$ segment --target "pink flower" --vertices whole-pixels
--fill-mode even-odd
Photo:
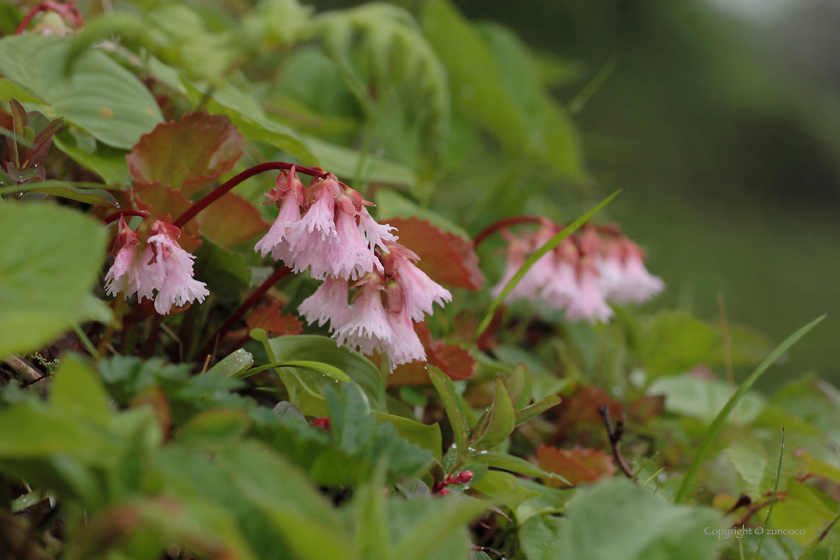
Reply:
[[[623,240],[617,249],[611,251],[607,258],[601,260],[599,264],[599,272],[606,273],[607,280],[602,285],[602,289],[608,298],[619,303],[632,303],[641,304],[661,292],[664,288],[664,282],[659,278],[650,274],[644,266],[644,256],[642,251],[633,241]]]
[[[401,245],[394,243],[388,243],[389,250],[387,272],[395,277],[397,282],[403,293],[403,303],[406,313],[412,320],[419,322],[424,320],[424,314],[433,314],[433,304],[436,303],[442,307],[444,303],[453,301],[451,293],[435,282],[414,264],[418,257]]]
[[[180,235],[180,230],[168,224],[159,221],[152,224],[152,231],[154,235],[149,238],[147,248],[144,252],[144,257],[151,252],[151,260],[145,263],[141,261],[141,266],[150,268],[157,279],[162,274],[163,282],[157,286],[158,292],[155,298],[155,310],[160,314],[168,314],[173,305],[180,307],[195,300],[202,302],[209,292],[206,288],[206,284],[193,279],[193,261],[195,257],[182,249],[176,240]]]
[[[397,241],[398,237],[389,232],[397,230],[387,224],[380,224],[371,217],[366,208],[362,207],[359,214],[359,228],[363,233],[371,251],[378,247],[384,252],[388,251],[386,245],[387,242],[393,242]]]
[[[279,202],[280,213],[267,234],[256,244],[255,251],[259,252],[264,258],[269,253],[277,260],[287,260],[291,254],[288,241],[288,237],[292,227],[301,220],[301,208],[305,201],[305,193],[303,184],[299,179],[293,166],[291,170],[282,172],[278,177],[275,189],[266,194],[270,202]]]
[[[585,257],[578,267],[578,292],[575,298],[570,301],[567,307],[566,316],[569,320],[575,321],[580,320],[587,320],[593,324],[597,321],[607,323],[614,313],[605,300],[598,286],[598,276],[593,264]]]
[[[562,309],[567,307],[575,300],[580,297],[580,289],[575,268],[573,265],[562,259],[558,259],[552,276],[543,290],[542,295],[544,301],[551,307],[555,309]]]
[[[349,320],[350,306],[348,302],[349,286],[347,281],[327,278],[321,286],[309,297],[302,302],[298,308],[299,313],[305,317],[309,324],[317,322],[320,327],[329,322],[331,331],[344,324]]]
[[[346,322],[340,326],[333,325],[336,331],[333,335],[338,344],[367,355],[371,355],[376,351],[383,353],[387,351],[388,345],[392,341],[393,333],[387,312],[382,303],[382,281],[375,275],[369,275],[352,305]]]
[[[120,217],[118,226],[119,232],[115,245],[115,249],[119,247],[114,263],[105,276],[105,290],[111,297],[123,292],[126,299],[137,293],[139,301],[145,298],[153,299],[153,290],[161,285],[163,277],[158,270],[144,265],[152,255],[151,250],[148,246],[142,255],[138,254],[138,237],[126,224],[123,217]]]
[[[387,313],[392,332],[392,337],[387,346],[387,349],[390,365],[392,371],[398,365],[410,362],[416,360],[426,360],[425,348],[413,328],[412,319],[405,309],[399,313]]]
[[[371,248],[369,248],[356,222],[356,214],[349,214],[340,208],[336,213],[336,238],[329,248],[325,257],[329,273],[336,277],[348,279],[356,279],[365,274],[372,272],[376,269],[382,271],[382,266]]]

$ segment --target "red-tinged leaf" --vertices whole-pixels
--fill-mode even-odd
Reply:
[[[303,329],[302,325],[299,319],[291,315],[282,315],[280,309],[279,303],[275,300],[266,306],[260,306],[253,309],[246,319],[246,323],[250,331],[257,328],[264,329],[270,336],[289,335],[299,334]]]
[[[242,137],[226,116],[217,115],[210,116],[204,111],[185,115],[179,122],[169,122],[160,124],[150,133],[143,135],[127,156],[130,172],[136,183],[149,184],[159,182],[181,192],[188,198],[217,178],[231,170],[242,153]]]
[[[159,183],[147,184],[135,183],[132,188],[133,197],[137,208],[151,212],[151,220],[160,220],[170,223],[184,212],[193,204],[186,200],[181,192],[175,191]],[[198,230],[198,224],[191,220],[182,230],[182,234],[178,241],[179,245],[188,252],[194,252],[201,246],[201,240]]]
[[[438,283],[469,290],[479,290],[484,282],[484,277],[478,266],[478,257],[469,241],[460,236],[450,232],[445,232],[426,221],[411,216],[411,218],[393,218],[388,220],[389,224],[398,229],[399,242],[421,258],[416,265]]]
[[[627,414],[629,423],[635,425],[645,424],[654,418],[661,415],[665,410],[665,395],[643,395],[637,399],[628,407]]]
[[[558,441],[570,427],[585,423],[603,425],[603,419],[598,410],[600,406],[607,404],[611,418],[618,418],[623,410],[621,404],[611,399],[606,392],[599,388],[592,386],[582,386],[571,396],[564,399],[557,409],[558,425],[557,432],[551,441]]]
[[[50,122],[34,139],[32,144],[22,162],[22,167],[31,167],[35,165],[41,165],[46,157],[52,144],[52,140],[55,135],[63,126],[64,122],[63,117]]]
[[[477,368],[478,363],[468,350],[457,344],[450,344],[443,341],[433,340],[425,323],[416,323],[414,329],[426,349],[427,362],[416,361],[398,366],[388,379],[388,386],[413,385],[424,385],[432,384],[425,364],[431,364],[437,367],[452,379],[457,380],[471,379]]]
[[[536,453],[538,465],[542,470],[560,475],[567,480],[574,486],[593,483],[604,478],[612,478],[617,470],[611,457],[600,450],[576,448],[570,449],[559,449],[546,445],[538,447]],[[559,480],[551,478],[544,478],[543,483],[548,486],[556,488],[566,488],[570,486]]]
[[[258,210],[254,205],[244,198],[236,194],[228,192],[197,215],[196,220],[199,224],[202,233],[223,247],[229,248],[252,238],[268,229],[269,224],[262,219]]]

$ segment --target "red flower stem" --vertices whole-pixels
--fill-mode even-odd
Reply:
[[[212,352],[217,340],[221,340],[222,337],[267,293],[270,288],[291,272],[291,268],[285,266],[278,269],[257,288],[254,291],[230,316],[217,331],[204,345],[199,351],[197,356],[206,356]]]
[[[236,175],[194,204],[179,217],[174,221],[172,225],[178,228],[182,228],[193,218],[199,213],[222,196],[244,181],[265,171],[290,169],[294,166],[295,170],[300,173],[320,178],[327,178],[330,174],[321,168],[315,167],[303,167],[293,164],[285,162],[267,162],[250,168]]]
[[[531,223],[542,224],[548,222],[547,218],[540,216],[517,216],[498,221],[492,224],[479,233],[473,240],[473,245],[475,249],[484,241],[493,234],[508,227],[520,224]]]
[[[150,217],[150,212],[143,210],[123,210],[125,211],[120,211],[103,218],[102,222],[106,225],[111,223],[115,221],[121,217],[128,216],[139,216],[145,219]]]
[[[14,35],[20,35],[26,30],[34,17],[40,12],[54,11],[64,18],[70,17],[77,28],[82,26],[84,22],[80,12],[76,6],[75,0],[66,4],[61,4],[52,0],[47,0],[35,5],[26,15],[15,30]]]

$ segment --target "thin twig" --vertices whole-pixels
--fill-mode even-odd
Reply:
[[[17,356],[11,355],[4,359],[4,362],[11,367],[14,371],[20,375],[22,375],[26,384],[34,383],[45,377],[44,375],[28,364]]]
[[[622,418],[619,418],[616,423],[615,429],[613,429],[609,413],[608,405],[601,405],[598,409],[603,419],[613,453],[616,461],[620,469],[629,479],[633,480],[634,473],[627,463],[622,454],[618,445],[624,433],[624,422]]]

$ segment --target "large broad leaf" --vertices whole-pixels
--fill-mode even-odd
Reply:
[[[718,553],[726,541],[711,537],[703,531],[722,528],[723,521],[718,513],[705,508],[672,505],[661,498],[652,495],[650,490],[623,479],[617,479],[578,493],[568,504],[566,521],[560,531],[560,558],[585,558],[589,560],[603,560],[619,558],[626,560],[670,560],[676,558],[683,560],[711,560],[718,557]]]
[[[99,140],[114,147],[128,149],[145,133],[149,131],[162,120],[161,112],[152,95],[136,77],[102,52],[95,50],[87,51],[76,60],[69,77],[64,76],[64,64],[70,43],[57,37],[28,35],[6,37],[0,40],[0,74],[25,86],[50,103],[50,107],[42,109],[49,118],[63,117],[70,123],[83,129]]]
[[[101,425],[108,425],[111,410],[105,389],[101,382],[94,372],[76,356],[71,354],[63,357],[60,366],[55,374],[50,395],[50,405],[70,419],[90,422]]]
[[[126,157],[135,183],[151,184],[158,182],[176,190],[180,189],[187,199],[217,178],[231,170],[242,153],[242,137],[227,117],[219,115],[211,116],[204,111],[185,115],[180,121],[159,124],[151,133],[143,135]]]
[[[258,209],[250,202],[241,196],[229,191],[197,215],[196,220],[199,224],[202,233],[220,245],[229,248],[246,241],[269,229],[269,224],[263,220]]]
[[[538,515],[530,518],[522,524],[519,530],[519,539],[527,560],[554,560],[560,557],[561,546],[560,533],[565,520],[561,518],[548,515]]]
[[[642,344],[642,354],[649,380],[685,372],[705,359],[715,350],[719,340],[718,335],[705,323],[682,311],[667,311],[657,315]]]
[[[544,484],[556,488],[562,488],[572,485],[589,484],[605,478],[612,478],[616,470],[612,457],[600,450],[576,448],[568,449],[559,449],[544,444],[538,448],[536,453],[539,466],[546,471],[560,475],[571,484],[566,484],[553,478],[545,479]]]
[[[731,390],[724,381],[716,379],[706,379],[690,374],[685,374],[677,376],[656,380],[648,389],[648,393],[652,395],[665,395],[665,409],[670,412],[695,418],[710,424],[727,403],[731,395]],[[753,422],[759,416],[766,400],[758,394],[747,394],[738,406],[738,422],[747,425]],[[727,422],[734,422],[735,418],[730,418]]]
[[[276,362],[295,361],[311,361],[325,363],[336,367],[344,372],[358,384],[368,398],[372,409],[386,411],[384,384],[378,369],[367,359],[337,345],[335,341],[327,337],[312,335],[298,335],[296,336],[283,336],[269,339],[268,343],[273,353]],[[302,369],[297,369],[299,375],[316,387],[325,383],[334,384],[320,374]]]
[[[91,139],[92,145],[85,145],[70,133],[62,131],[53,138],[54,145],[77,163],[99,175],[108,185],[126,187],[131,184],[131,177],[129,173],[124,151],[117,150],[103,144],[97,144],[95,140]]]
[[[744,490],[755,502],[761,498],[762,483],[768,463],[767,453],[763,445],[758,440],[743,438],[732,442],[725,452],[729,460],[733,465],[743,481],[745,486]]]
[[[77,323],[89,317],[89,292],[98,275],[105,255],[106,230],[89,218],[74,211],[49,205],[8,204],[0,206],[0,237],[3,241],[3,249],[0,253],[0,355],[37,349]]]

